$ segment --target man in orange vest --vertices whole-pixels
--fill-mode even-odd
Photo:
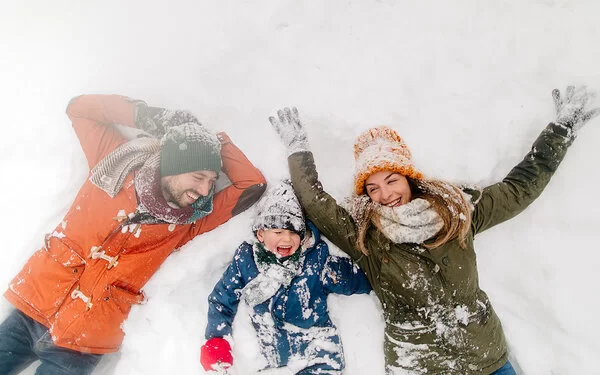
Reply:
[[[117,351],[124,337],[121,325],[128,315],[132,305],[144,302],[143,287],[169,254],[200,234],[211,230],[252,205],[264,191],[267,183],[260,171],[251,164],[225,133],[212,133],[188,112],[149,107],[146,103],[115,95],[84,95],[74,98],[66,110],[86,156],[90,170],[89,178],[84,182],[67,214],[53,232],[46,235],[44,246],[33,254],[20,272],[11,282],[5,296],[16,308],[0,326],[0,374],[16,374],[38,358],[41,362],[36,374],[90,374],[103,354]],[[114,124],[137,128],[143,131],[137,138],[128,141]],[[214,183],[223,172],[232,184],[217,192]]]

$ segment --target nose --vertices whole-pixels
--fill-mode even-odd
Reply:
[[[207,196],[212,186],[212,182],[204,180],[202,181],[200,181],[196,186],[196,192],[201,195],[203,196]]]
[[[390,190],[386,185],[384,185],[380,187],[381,197],[381,202],[385,203],[389,202],[392,197],[393,192],[391,188]]]

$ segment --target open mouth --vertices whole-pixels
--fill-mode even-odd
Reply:
[[[277,248],[277,252],[280,256],[284,257],[290,255],[292,248],[291,246],[278,246]]]

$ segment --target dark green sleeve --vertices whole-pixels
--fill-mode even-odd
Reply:
[[[540,195],[549,182],[573,140],[570,130],[558,125],[550,123],[542,132],[533,144],[531,150],[519,164],[513,168],[507,176],[500,182],[485,188],[480,199],[475,206],[472,225],[476,234],[514,217],[520,213]]]
[[[352,218],[346,210],[337,204],[336,200],[324,191],[319,181],[312,152],[298,152],[289,156],[288,160],[291,178],[294,190],[307,216],[328,239],[355,260],[361,259],[362,254],[356,247],[356,227]]]

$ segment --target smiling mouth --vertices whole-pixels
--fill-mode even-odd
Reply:
[[[194,194],[194,193],[188,191],[187,193],[186,191],[187,198],[188,196],[191,200],[196,201],[200,196],[198,194]]]
[[[393,207],[397,206],[401,204],[402,197],[397,198],[397,199],[385,204],[384,205],[388,207]]]

